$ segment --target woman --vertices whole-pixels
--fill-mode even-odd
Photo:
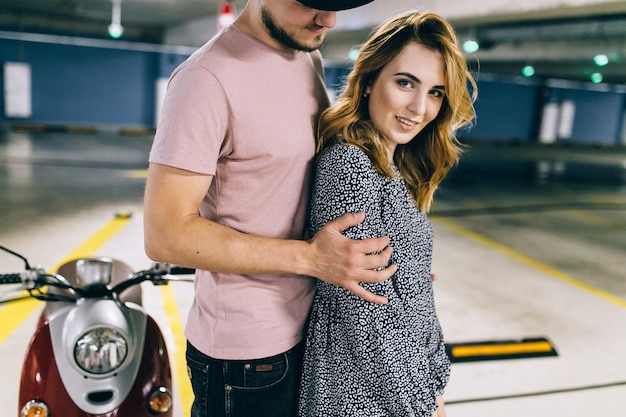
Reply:
[[[369,290],[386,297],[388,302],[382,305],[365,302],[341,287],[318,281],[308,332],[300,402],[300,415],[313,417],[344,416],[445,416],[442,394],[449,377],[450,363],[446,355],[441,328],[435,311],[431,275],[433,234],[427,216],[436,188],[459,158],[461,146],[452,132],[473,120],[476,87],[450,24],[438,15],[413,11],[394,18],[382,24],[365,43],[348,78],[346,88],[336,103],[325,111],[320,122],[318,150],[319,154],[311,212],[311,228],[314,233],[327,222],[345,213],[363,211],[367,214],[364,222],[345,231],[345,235],[358,239],[388,235],[393,249],[391,262],[399,268],[389,281],[378,284],[361,284]]]

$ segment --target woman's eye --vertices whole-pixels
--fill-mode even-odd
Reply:
[[[442,91],[438,90],[432,90],[430,94],[436,97],[443,97],[444,95],[444,93]]]
[[[413,85],[411,81],[407,80],[399,80],[398,83],[401,86],[407,88],[411,88]]]

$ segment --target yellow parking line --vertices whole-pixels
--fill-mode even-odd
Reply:
[[[125,226],[132,217],[126,213],[120,213],[111,220],[82,244],[75,249],[63,260],[56,265],[52,270],[53,271],[57,270],[62,264],[70,260],[81,258],[85,258],[92,257],[99,249]]]
[[[130,215],[122,214],[115,217],[83,243],[75,249],[63,260],[53,267],[50,271],[55,271],[64,263],[71,260],[83,257],[89,257],[94,255],[98,249],[124,227],[130,219]],[[31,299],[7,304],[0,312],[0,323],[4,323],[0,328],[0,343],[2,343],[13,331],[42,305],[41,301]]]
[[[182,415],[187,415],[190,411],[194,396],[189,378],[188,378],[185,354],[186,350],[186,340],[183,330],[182,322],[177,303],[171,285],[164,285],[160,287],[163,304],[168,324],[172,333],[174,341],[174,351],[170,355],[173,361],[176,384],[180,400],[180,406],[182,411]]]
[[[147,178],[147,169],[143,169],[145,170],[130,170],[124,171],[123,176],[123,177],[128,178],[136,178],[143,179]]]
[[[432,220],[442,224],[449,228],[482,244],[493,249],[551,276],[578,288],[593,294],[605,300],[626,309],[626,301],[614,295],[582,282],[572,277],[557,270],[519,253],[507,247],[469,230],[457,224],[445,219],[436,217]]]
[[[0,327],[0,344],[24,321],[39,307],[41,307],[41,302],[33,299],[28,299],[26,300],[18,301],[10,304],[6,304],[0,311],[0,322],[3,324]]]
[[[615,221],[609,220],[601,216],[599,216],[594,213],[585,212],[578,210],[570,210],[569,214],[583,219],[591,223],[596,224],[602,226],[609,227],[614,230],[625,230],[626,226]]]

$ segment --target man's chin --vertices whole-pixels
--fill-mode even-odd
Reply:
[[[304,51],[309,52],[315,51],[323,46],[325,40],[325,36],[321,35],[319,35],[310,41],[305,43],[306,42],[300,42],[300,50]]]

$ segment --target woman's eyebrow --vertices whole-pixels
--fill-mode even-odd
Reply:
[[[419,78],[414,75],[410,73],[404,72],[399,72],[394,74],[394,76],[403,76],[409,78],[415,82],[419,84],[422,84],[422,82]],[[432,88],[445,90],[445,86],[443,85],[437,85]]]

